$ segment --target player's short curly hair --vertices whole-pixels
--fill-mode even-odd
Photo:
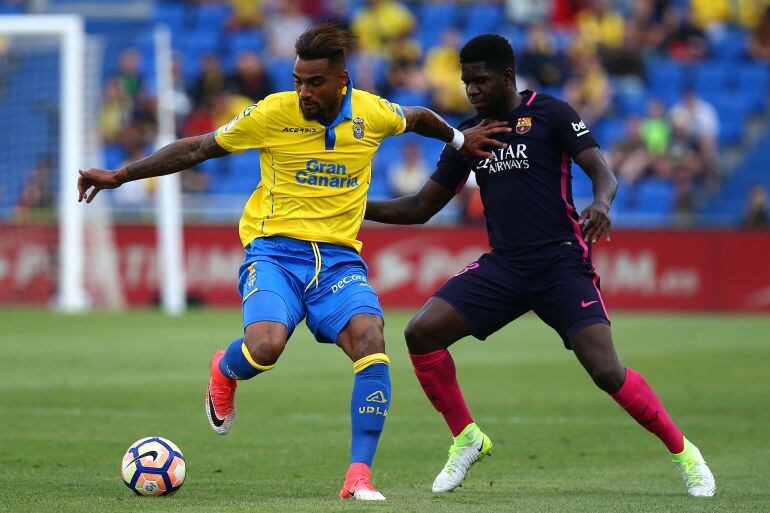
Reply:
[[[462,48],[460,52],[460,63],[465,64],[474,63],[483,61],[487,67],[499,73],[501,73],[507,69],[515,70],[515,59],[513,50],[511,45],[507,39],[501,36],[494,34],[484,34],[475,37],[468,41]]]
[[[303,60],[329,59],[332,64],[345,64],[345,52],[356,45],[357,39],[352,33],[340,25],[332,23],[322,23],[310,27],[298,37],[294,46],[298,57]]]

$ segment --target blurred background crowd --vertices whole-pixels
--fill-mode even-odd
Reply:
[[[629,226],[663,226],[689,224],[767,225],[770,158],[768,95],[770,91],[770,0],[538,0],[476,1],[338,0],[310,1],[251,0],[152,2],[147,24],[162,23],[170,27],[174,51],[175,111],[179,138],[213,131],[248,105],[273,92],[291,89],[295,39],[311,22],[333,20],[347,24],[359,38],[359,47],[348,59],[354,85],[404,105],[428,105],[453,124],[473,115],[460,80],[459,47],[476,34],[492,32],[508,37],[516,52],[518,89],[533,89],[559,97],[573,104],[601,144],[620,183],[615,209],[617,224]],[[114,168],[149,154],[155,141],[154,53],[151,36],[142,35],[107,46],[99,124],[104,146],[104,166]],[[430,176],[442,144],[408,135],[386,141],[377,157],[370,191],[373,198],[412,194]],[[251,153],[208,162],[182,176],[187,205],[232,205],[234,212],[259,180],[258,153]],[[484,216],[472,179],[468,188],[437,221],[448,223],[480,223]],[[51,175],[51,162],[41,157],[16,200],[21,211],[46,201],[46,176]],[[112,199],[119,207],[138,207],[152,203],[154,184],[150,181],[117,190]],[[590,181],[575,167],[572,191],[580,208],[591,200]],[[5,1],[4,12],[34,12],[36,2]],[[100,29],[114,32],[116,20]],[[89,30],[100,31],[98,24],[89,24]]]

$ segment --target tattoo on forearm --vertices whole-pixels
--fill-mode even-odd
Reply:
[[[210,135],[181,139],[166,146],[149,156],[131,164],[126,167],[126,176],[129,181],[175,173],[192,167],[208,159],[224,156],[228,153],[216,143],[213,136]]]

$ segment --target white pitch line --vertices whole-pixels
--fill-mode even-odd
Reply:
[[[35,416],[86,417],[88,416],[113,417],[158,416],[188,418],[198,415],[198,411],[139,410],[122,408],[118,409],[98,408],[93,409],[57,407],[14,407],[0,406],[0,414],[13,414],[18,417],[26,415]],[[618,427],[635,426],[633,421],[620,415],[616,419],[574,416],[554,416],[550,417],[528,416],[497,416],[479,415],[476,420],[482,425],[494,424],[501,425],[576,426],[597,426]],[[723,420],[700,417],[683,417],[680,421],[684,424],[719,428],[744,429],[759,428],[770,429],[770,420],[757,420],[737,419]],[[284,416],[288,421],[306,423],[349,423],[349,416],[345,414],[310,413],[294,413]],[[435,421],[437,416],[430,414],[400,414],[395,422],[412,424]],[[239,413],[239,417],[247,421],[250,416],[248,412]],[[259,418],[256,412],[252,417]]]

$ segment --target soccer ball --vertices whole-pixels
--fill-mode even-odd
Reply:
[[[151,496],[170,495],[177,491],[183,484],[186,472],[186,466],[184,456],[180,450],[172,441],[159,437],[147,437],[139,440],[130,446],[122,459],[121,470],[122,479],[127,486],[138,495]]]

